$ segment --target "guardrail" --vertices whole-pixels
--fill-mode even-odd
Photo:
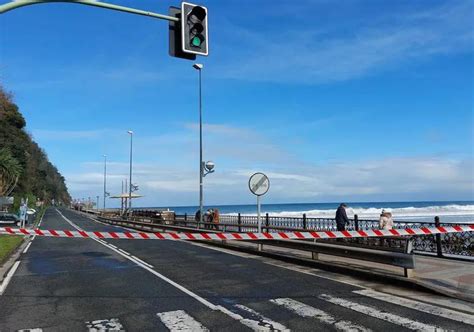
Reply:
[[[436,235],[416,236],[413,240],[413,249],[415,253],[435,255],[439,257],[474,257],[474,234],[470,232]],[[267,213],[262,218],[262,232],[299,231],[313,230],[317,231],[328,230],[333,231],[337,229],[335,219],[327,218],[310,218],[304,214],[300,217],[291,217],[271,216]],[[233,215],[221,215],[218,223],[204,223],[198,226],[207,229],[213,229],[226,232],[248,232],[257,230],[257,216],[239,214]],[[197,223],[192,215],[185,214],[181,215],[175,215],[173,220],[162,220],[156,216],[157,210],[134,210],[132,220],[145,220],[155,223],[166,223],[188,227],[197,228]],[[346,244],[357,247],[390,250],[398,249],[402,251],[405,246],[405,240],[398,238],[382,239],[370,238],[362,239],[344,239]],[[377,229],[379,225],[378,220],[360,219],[355,215],[348,226],[347,230],[360,230]],[[400,229],[407,228],[442,226],[439,217],[435,217],[433,222],[395,221],[394,228]],[[445,225],[467,225],[461,223]],[[334,240],[323,240],[330,242]]]
[[[402,244],[401,248],[380,249],[355,247],[349,243],[342,241],[333,243],[320,240],[316,241],[300,240],[257,240],[251,241],[259,245],[257,251],[262,251],[265,245],[289,248],[312,253],[312,259],[319,260],[319,254],[323,254],[344,257],[359,260],[369,261],[403,268],[405,278],[413,275],[414,264],[413,253],[413,237],[405,237],[402,239],[397,239]],[[108,217],[96,216],[96,219],[103,222],[143,231],[156,232],[156,230],[178,232],[189,232],[218,233],[224,230],[217,227],[209,228],[213,226],[219,226],[224,229],[225,224],[219,224],[205,223],[206,228],[196,228],[196,222],[189,221],[184,219],[180,221],[176,220],[156,223],[156,218],[150,217],[112,218]],[[228,245],[225,240],[220,240],[224,246]],[[392,237],[383,239],[386,241],[392,241]],[[268,226],[270,229],[281,228]]]

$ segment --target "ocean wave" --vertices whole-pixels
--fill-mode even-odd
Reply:
[[[353,217],[356,213],[360,219],[377,219],[383,209],[392,213],[395,219],[398,218],[407,218],[411,217],[415,218],[422,217],[447,216],[473,216],[474,219],[474,205],[457,205],[453,204],[451,205],[420,207],[414,207],[392,208],[388,207],[382,208],[378,208],[372,207],[368,208],[348,207],[346,211],[349,217]],[[267,213],[271,216],[300,217],[305,213],[307,217],[322,218],[334,218],[337,209],[328,209],[320,210],[316,210],[298,211],[284,211],[278,212],[266,211],[263,213]],[[236,215],[234,212],[229,215]],[[255,215],[254,213],[246,215]]]

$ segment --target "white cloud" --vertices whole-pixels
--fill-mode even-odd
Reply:
[[[473,183],[473,175],[474,164],[473,160],[462,160],[434,157],[400,157],[354,162],[334,162],[322,165],[296,166],[291,169],[284,169],[275,164],[268,164],[264,167],[256,169],[237,169],[230,167],[221,167],[205,178],[205,189],[207,201],[213,204],[232,204],[252,201],[252,197],[248,191],[248,177],[256,171],[263,171],[270,177],[271,188],[266,198],[267,202],[316,201],[338,200],[349,201],[368,199],[375,200],[397,200],[414,197],[428,200],[433,198],[440,199],[470,199],[474,198]],[[146,196],[141,201],[141,205],[152,206],[195,204],[198,196],[198,173],[192,166],[170,169],[158,164],[138,164],[134,166],[133,181],[140,185],[140,193]],[[66,175],[68,185],[73,193],[88,190],[101,193],[103,173],[87,171],[81,174]],[[110,191],[118,194],[122,180],[128,178],[127,164],[116,163],[111,169],[108,179]],[[94,163],[88,163],[85,168],[94,167]]]
[[[248,31],[238,27],[232,27],[232,31],[237,31],[233,37],[241,36],[242,42],[232,40],[236,44],[246,44],[252,51],[251,55],[240,53],[232,47],[232,53],[225,56],[228,62],[239,63],[239,66],[229,66],[227,62],[215,68],[214,74],[217,77],[258,81],[265,81],[285,83],[323,83],[348,80],[364,76],[421,58],[427,58],[432,56],[473,51],[474,33],[472,17],[473,5],[472,1],[454,2],[425,11],[402,16],[398,14],[388,13],[383,17],[374,18],[374,26],[356,27],[336,37],[330,33],[325,35],[320,31],[306,27],[303,34],[300,29],[274,34],[267,32]]]

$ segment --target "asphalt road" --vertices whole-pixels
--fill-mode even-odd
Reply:
[[[0,299],[0,331],[32,330],[37,331],[153,331],[161,330],[192,331],[294,330],[299,331],[330,330],[356,331],[445,330],[470,331],[474,329],[474,316],[464,311],[423,301],[390,295],[345,282],[304,272],[290,266],[277,266],[255,256],[227,251],[181,241],[106,240],[50,238],[37,237],[19,259],[20,263]],[[49,208],[45,214],[41,228],[96,231],[118,230],[115,226],[104,225],[69,210]]]

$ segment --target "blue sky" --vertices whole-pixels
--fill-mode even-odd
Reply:
[[[473,117],[474,95],[474,3],[470,1],[261,1],[200,1],[209,8],[210,56],[197,59],[203,63],[204,156],[216,162],[216,172],[205,178],[206,203],[211,204],[237,204],[255,202],[247,187],[248,176],[257,171],[268,173],[272,186],[264,201],[273,203],[294,202],[416,200],[474,200],[474,121]],[[66,178],[71,194],[77,198],[102,195],[102,155],[107,153],[109,162],[109,192],[117,193],[128,172],[128,129],[134,130],[134,178],[144,196],[138,206],[196,205],[198,201],[198,145],[197,74],[189,61],[168,56],[168,22],[75,4],[47,4],[21,8],[0,16],[0,82],[12,92],[28,123],[27,128]],[[163,13],[180,2],[155,1],[111,1],[117,4]]]

